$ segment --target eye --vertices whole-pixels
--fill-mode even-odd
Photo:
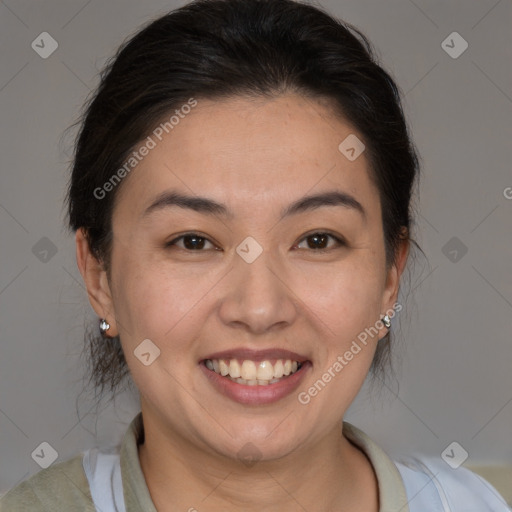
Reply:
[[[200,252],[209,248],[205,245],[210,244],[212,249],[219,250],[212,242],[205,237],[197,233],[187,233],[176,238],[165,244],[165,247],[170,247],[175,246],[188,251]],[[345,242],[340,238],[329,233],[320,232],[316,232],[306,236],[302,240],[306,241],[308,248],[313,250],[319,252],[335,248],[337,243],[338,246],[346,246]],[[335,246],[329,246],[329,239],[334,240]],[[295,245],[294,248],[300,248],[302,241],[300,243]]]
[[[329,233],[320,232],[316,232],[308,235],[301,240],[305,240],[308,246],[307,248],[312,249],[316,251],[323,251],[335,248],[336,247],[328,247],[328,240],[331,239],[335,241],[338,246],[345,246],[346,244],[342,239],[336,236]],[[301,248],[299,243],[293,247]]]
[[[205,244],[210,244],[212,248],[217,249],[215,245],[205,237],[202,236],[196,233],[187,233],[180,236],[165,244],[165,248],[166,247],[176,246],[184,250],[201,252],[205,248]],[[181,246],[179,242],[184,242]]]

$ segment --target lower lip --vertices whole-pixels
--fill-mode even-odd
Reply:
[[[311,366],[311,363],[308,361],[303,363],[301,368],[293,374],[275,383],[266,385],[257,385],[251,386],[238,383],[220,375],[209,369],[201,362],[199,366],[206,376],[216,389],[229,398],[239,403],[250,405],[260,405],[274,403],[289,395],[297,389]]]

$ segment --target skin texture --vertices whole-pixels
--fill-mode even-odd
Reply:
[[[289,93],[274,99],[234,98],[218,101],[202,100],[135,168],[120,185],[113,215],[114,238],[110,279],[91,253],[80,229],[76,234],[77,260],[95,312],[111,324],[110,335],[119,334],[131,373],[140,392],[146,439],[139,449],[140,462],[157,510],[245,511],[378,511],[378,487],[373,470],[365,455],[340,434],[343,417],[366,378],[378,340],[386,334],[385,327],[306,406],[298,402],[297,394],[313,385],[364,329],[374,325],[397,300],[399,281],[407,258],[408,242],[403,242],[395,265],[387,269],[378,191],[370,178],[364,153],[351,163],[338,149],[339,143],[355,130],[323,103]],[[215,390],[197,364],[212,353],[235,347],[257,349],[282,348],[297,352],[313,362],[298,391],[272,404],[251,406],[236,403]],[[216,200],[231,210],[231,218],[172,207],[141,216],[157,195],[168,189]],[[322,207],[280,219],[281,210],[304,195],[335,190],[352,194],[366,209],[366,220],[354,209],[339,205]],[[147,337],[159,347],[161,354],[150,366],[144,366],[132,352]],[[250,265],[235,252],[236,248],[248,235],[254,238],[264,250]],[[200,250],[186,250],[182,240],[172,247],[164,244],[191,231],[207,238]],[[241,463],[236,454],[250,441],[262,458],[250,468]],[[345,246],[328,237],[325,241],[326,252],[319,252],[309,235],[327,231],[345,240]]]

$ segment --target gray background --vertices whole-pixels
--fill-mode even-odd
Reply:
[[[512,79],[512,2],[508,0],[451,1],[403,0],[324,0],[321,5],[363,30],[377,47],[385,67],[392,73],[405,93],[405,110],[423,161],[416,237],[429,259],[419,258],[408,284],[401,328],[403,340],[397,347],[401,361],[401,372],[380,397],[371,399],[365,386],[345,417],[371,436],[393,456],[417,451],[438,456],[454,440],[469,453],[468,463],[512,463],[512,268],[512,200],[505,197],[507,189],[512,197],[511,147]],[[83,365],[81,358],[84,320],[94,320],[75,262],[74,239],[65,231],[63,201],[71,148],[71,137],[61,139],[64,131],[76,118],[81,104],[97,82],[97,73],[119,44],[143,23],[184,2],[152,1],[43,1],[7,0],[0,2],[0,113],[1,117],[0,228],[0,493],[41,469],[30,455],[43,440],[53,445],[62,461],[91,446],[116,444],[138,408],[138,398],[126,392],[104,410],[96,411],[93,400],[80,394]],[[60,46],[48,59],[42,59],[30,46],[42,31],[48,31]],[[455,30],[470,44],[467,50],[455,60],[440,45]],[[34,247],[46,236],[58,251],[45,257]],[[453,238],[457,255],[445,246]]]

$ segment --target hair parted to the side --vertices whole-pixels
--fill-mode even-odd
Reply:
[[[273,98],[286,92],[294,92],[310,99],[328,100],[334,112],[347,121],[362,135],[371,178],[378,188],[381,202],[387,266],[393,265],[400,241],[406,239],[419,248],[411,237],[412,211],[411,199],[413,187],[419,172],[419,158],[410,136],[401,103],[401,94],[393,79],[379,64],[371,43],[358,29],[316,7],[291,0],[196,0],[153,21],[122,45],[103,70],[99,86],[85,106],[76,140],[74,158],[67,194],[69,225],[72,232],[84,227],[91,250],[110,275],[110,254],[112,243],[111,219],[115,199],[122,182],[100,200],[93,191],[106,183],[123,164],[130,153],[165,117],[191,99],[217,99],[244,96]],[[107,390],[113,395],[129,372],[118,337],[107,341],[100,336],[96,324],[93,331],[86,330],[86,351],[90,368],[90,382],[100,396]],[[378,343],[371,369],[372,377],[384,376],[391,365],[391,333]]]

